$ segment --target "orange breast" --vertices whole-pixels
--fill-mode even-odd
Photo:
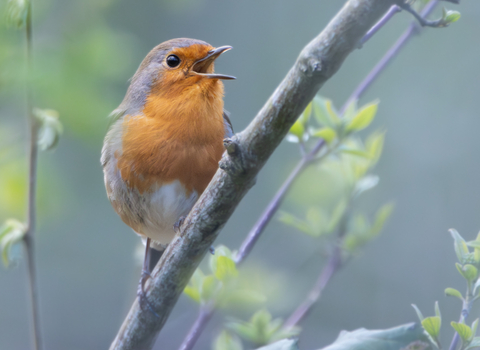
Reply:
[[[198,83],[181,89],[181,93],[164,93],[154,92],[149,95],[142,115],[125,117],[123,124],[122,153],[116,155],[122,178],[130,188],[135,188],[141,192],[153,190],[166,183],[179,179],[189,192],[194,190],[201,194],[208,184],[216,171],[223,152],[224,125],[223,118],[223,85],[218,80],[203,80]]]

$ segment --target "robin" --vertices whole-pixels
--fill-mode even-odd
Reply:
[[[103,146],[101,158],[107,195],[114,209],[123,221],[141,237],[145,244],[145,255],[139,287],[139,296],[144,295],[144,285],[161,254],[172,240],[185,218],[214,175],[224,150],[223,139],[233,135],[233,130],[223,103],[224,88],[221,80],[236,79],[231,76],[214,73],[214,62],[222,53],[233,48],[229,46],[215,48],[203,41],[193,39],[181,38],[164,42],[154,48],[144,59],[132,79],[122,103],[111,114],[112,119]]]

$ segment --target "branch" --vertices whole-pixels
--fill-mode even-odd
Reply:
[[[33,114],[33,93],[31,81],[33,67],[32,46],[32,1],[28,2],[26,22],[26,49],[27,71],[27,93],[26,100],[30,139],[29,154],[28,202],[27,213],[27,230],[23,238],[26,254],[27,265],[32,313],[34,344],[34,349],[39,350],[43,349],[40,328],[38,297],[36,277],[34,247],[34,240],[36,225],[36,197],[38,146],[37,147],[38,122],[36,118]]]
[[[110,349],[150,349],[189,279],[205,254],[242,198],[253,185],[257,174],[284,137],[299,115],[324,83],[338,70],[348,54],[356,48],[360,40],[371,27],[393,5],[393,0],[350,0],[332,20],[323,32],[304,48],[295,64],[255,118],[246,129],[232,138],[232,144],[222,158],[220,168],[186,219],[179,233],[169,245],[153,272],[153,276],[146,287],[146,295],[153,309],[161,317],[157,317],[151,312],[140,308],[136,299],[117,336]]]
[[[320,298],[323,291],[328,284],[335,273],[339,270],[342,265],[341,257],[342,253],[341,248],[338,244],[334,249],[326,265],[322,270],[314,286],[306,298],[297,308],[285,322],[283,326],[286,329],[296,326],[307,314]]]

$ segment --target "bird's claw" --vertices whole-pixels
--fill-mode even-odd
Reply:
[[[174,232],[177,233],[180,231],[180,227],[182,226],[186,218],[187,217],[181,216],[183,217],[180,217],[178,221],[173,225]]]
[[[213,255],[215,255],[215,248],[212,246],[209,247],[209,252]]]
[[[146,270],[142,270],[142,274],[139,283],[137,291],[137,295],[139,300],[139,304],[141,309],[144,310],[145,305],[147,307],[151,313],[159,319],[159,315],[156,313],[151,304],[148,300],[145,291],[145,284],[148,279],[152,277],[150,273]]]

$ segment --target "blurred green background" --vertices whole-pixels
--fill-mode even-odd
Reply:
[[[236,76],[238,80],[226,82],[225,104],[237,132],[245,128],[293,64],[301,49],[325,27],[344,1],[285,0],[241,1],[196,0],[86,0],[82,1],[40,0],[34,2],[35,106],[58,110],[65,129],[57,150],[39,155],[37,262],[41,315],[45,346],[49,349],[107,349],[135,297],[140,269],[136,252],[140,240],[117,217],[106,198],[99,158],[108,115],[121,102],[131,76],[149,50],[162,41],[177,37],[191,37],[204,40],[215,46],[230,45],[235,48],[216,62],[216,71]],[[469,241],[480,231],[479,139],[480,43],[480,2],[464,1],[454,8],[463,14],[460,21],[445,29],[428,29],[410,43],[360,102],[381,99],[373,127],[387,130],[384,153],[374,172],[381,177],[378,187],[363,197],[360,209],[370,214],[389,199],[396,203],[395,211],[381,236],[365,248],[362,254],[335,276],[316,308],[302,325],[301,349],[315,349],[332,342],[341,329],[385,328],[417,320],[410,303],[416,303],[427,316],[433,314],[433,302],[438,299],[445,320],[457,320],[460,310],[459,302],[443,297],[446,286],[464,290],[463,281],[456,271],[453,244],[447,230],[453,226]],[[27,140],[24,99],[24,33],[0,25],[0,222],[12,216],[23,219],[25,210],[26,150]],[[268,307],[275,317],[287,317],[311,288],[324,261],[319,241],[274,220],[256,245],[244,268],[252,272],[252,279],[266,280],[270,286]],[[261,212],[300,157],[297,145],[283,142],[260,174],[256,185],[243,200],[217,241],[233,249],[238,247]],[[30,322],[25,265],[17,246],[17,265],[11,269],[0,268],[0,350],[30,348]],[[400,13],[362,49],[352,53],[338,73],[319,92],[340,106],[407,25],[411,15]],[[176,349],[196,317],[199,306],[183,295],[157,341],[156,349]],[[293,212],[320,200],[322,178],[308,172],[299,182],[283,207]],[[209,349],[225,318],[218,312],[198,342],[196,349]],[[234,313],[247,320],[253,310]],[[445,328],[445,343],[453,334]]]

